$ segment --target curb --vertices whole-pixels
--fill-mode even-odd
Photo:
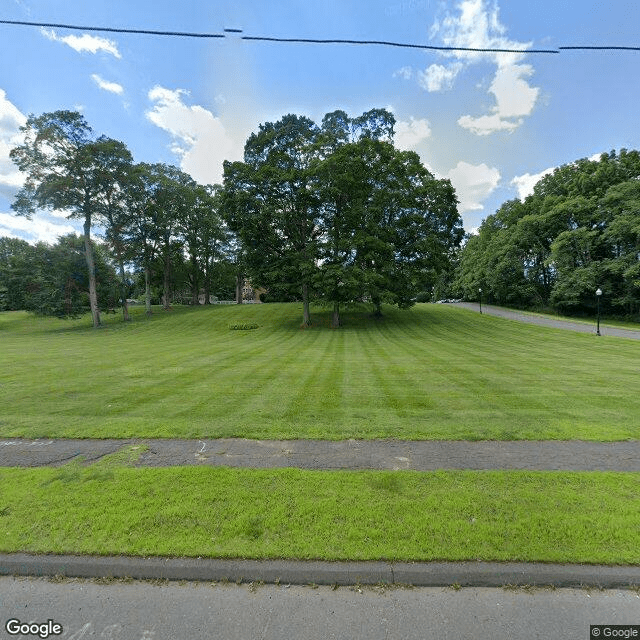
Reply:
[[[383,561],[361,562],[337,562],[282,560],[244,560],[234,559],[135,557],[118,556],[34,555],[17,553],[13,554],[0,554],[0,575],[37,577],[60,576],[71,578],[98,578],[183,581],[260,582],[277,584],[320,585],[409,585],[425,587],[484,587],[529,586],[567,588],[584,587],[607,588],[637,588],[640,584],[640,566],[620,566],[530,563],[454,562],[394,563]]]

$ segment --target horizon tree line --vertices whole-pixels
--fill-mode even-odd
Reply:
[[[270,290],[270,299],[302,299],[304,324],[310,324],[309,303],[311,299],[332,303],[334,327],[340,325],[340,306],[363,300],[371,302],[379,315],[383,301],[407,308],[464,237],[455,194],[449,180],[437,180],[425,169],[416,153],[397,150],[393,145],[395,117],[384,109],[374,109],[354,119],[339,111],[326,115],[320,127],[304,116],[287,115],[276,123],[266,123],[246,141],[244,162],[225,162],[224,185],[199,185],[187,174],[167,164],[135,163],[125,144],[102,135],[97,138],[81,114],[65,110],[29,117],[23,128],[24,142],[11,151],[11,158],[26,178],[11,207],[19,215],[30,217],[39,209],[59,209],[82,221],[86,282],[75,281],[78,291],[86,284],[94,327],[101,326],[95,246],[91,233],[96,226],[104,229],[104,238],[117,268],[124,319],[128,319],[126,265],[133,264],[144,274],[146,310],[150,312],[152,271],[162,270],[163,307],[170,307],[172,271],[179,262],[187,271],[192,303],[197,303],[201,289],[209,301],[214,266],[221,261],[234,264],[238,286],[247,276],[253,284]],[[58,306],[56,316],[77,314],[78,306]],[[52,311],[45,305],[34,305],[44,314]],[[72,245],[70,237],[61,244]]]

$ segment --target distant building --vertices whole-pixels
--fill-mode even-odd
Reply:
[[[254,288],[248,280],[246,279],[242,290],[242,294],[243,302],[254,303],[261,303],[260,296],[261,294],[266,293],[266,289],[260,288]]]

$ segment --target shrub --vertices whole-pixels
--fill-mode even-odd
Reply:
[[[229,330],[250,330],[259,328],[259,325],[256,323],[233,323],[229,325]]]

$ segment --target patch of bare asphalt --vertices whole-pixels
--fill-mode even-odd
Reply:
[[[191,440],[142,439],[116,440],[53,439],[49,440],[0,439],[0,466],[9,467],[59,466],[75,460],[82,464],[90,464],[105,456],[133,446],[141,449],[133,457],[136,467],[201,466],[217,466],[259,468],[279,468],[286,467],[323,470],[353,469],[404,470],[430,471],[443,469],[498,470],[522,470],[615,471],[640,472],[640,441],[606,442],[566,441],[404,441],[388,440],[360,441],[354,440],[338,441],[305,440],[265,441],[238,439]]]

